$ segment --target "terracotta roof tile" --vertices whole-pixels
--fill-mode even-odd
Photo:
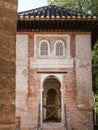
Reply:
[[[41,7],[27,11],[19,12],[18,14],[18,18],[19,16],[20,20],[22,15],[24,19],[26,15],[27,17],[28,15],[28,19],[29,18],[33,16],[35,19],[38,15],[39,16],[39,20],[43,15],[45,20],[46,17],[47,19],[47,16],[50,18],[54,17],[56,19],[58,15],[62,20],[63,15],[64,16],[67,17],[68,16],[73,17],[73,16],[77,18],[79,15],[82,19],[82,16],[84,19],[84,15],[87,19],[89,16],[93,19],[93,15],[89,14],[87,14],[83,13],[70,10],[66,9],[67,8],[60,7],[53,5],[49,5],[47,6]],[[97,18],[98,20],[98,17]]]

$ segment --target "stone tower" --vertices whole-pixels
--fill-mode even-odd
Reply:
[[[17,0],[9,0],[11,1],[5,0],[0,0],[0,130],[15,130],[15,57],[16,37],[16,31],[17,13]]]
[[[91,61],[91,31],[95,28],[98,21],[97,17],[76,12],[52,5],[42,7],[35,9],[18,13],[17,35],[16,48],[16,115],[20,117],[20,123],[21,130],[28,130],[40,128],[38,129],[42,130],[78,130],[93,130],[93,122],[92,99],[92,84]]]

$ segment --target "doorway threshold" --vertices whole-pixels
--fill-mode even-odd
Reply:
[[[43,124],[42,122],[41,128],[59,128],[64,127],[64,123],[60,122],[55,123],[57,122],[53,123],[55,122],[44,122]]]

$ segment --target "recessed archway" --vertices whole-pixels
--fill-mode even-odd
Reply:
[[[46,122],[60,122],[61,120],[61,94],[60,90],[61,88],[61,84],[57,78],[52,76],[48,76],[50,77],[46,78],[43,84],[44,91],[43,94],[43,121]]]

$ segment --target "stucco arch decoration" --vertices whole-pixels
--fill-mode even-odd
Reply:
[[[46,96],[47,94],[50,89],[54,89],[57,93],[58,96],[61,88],[61,84],[58,78],[58,77],[53,76],[49,76],[45,78],[43,84],[43,89],[45,93]]]

